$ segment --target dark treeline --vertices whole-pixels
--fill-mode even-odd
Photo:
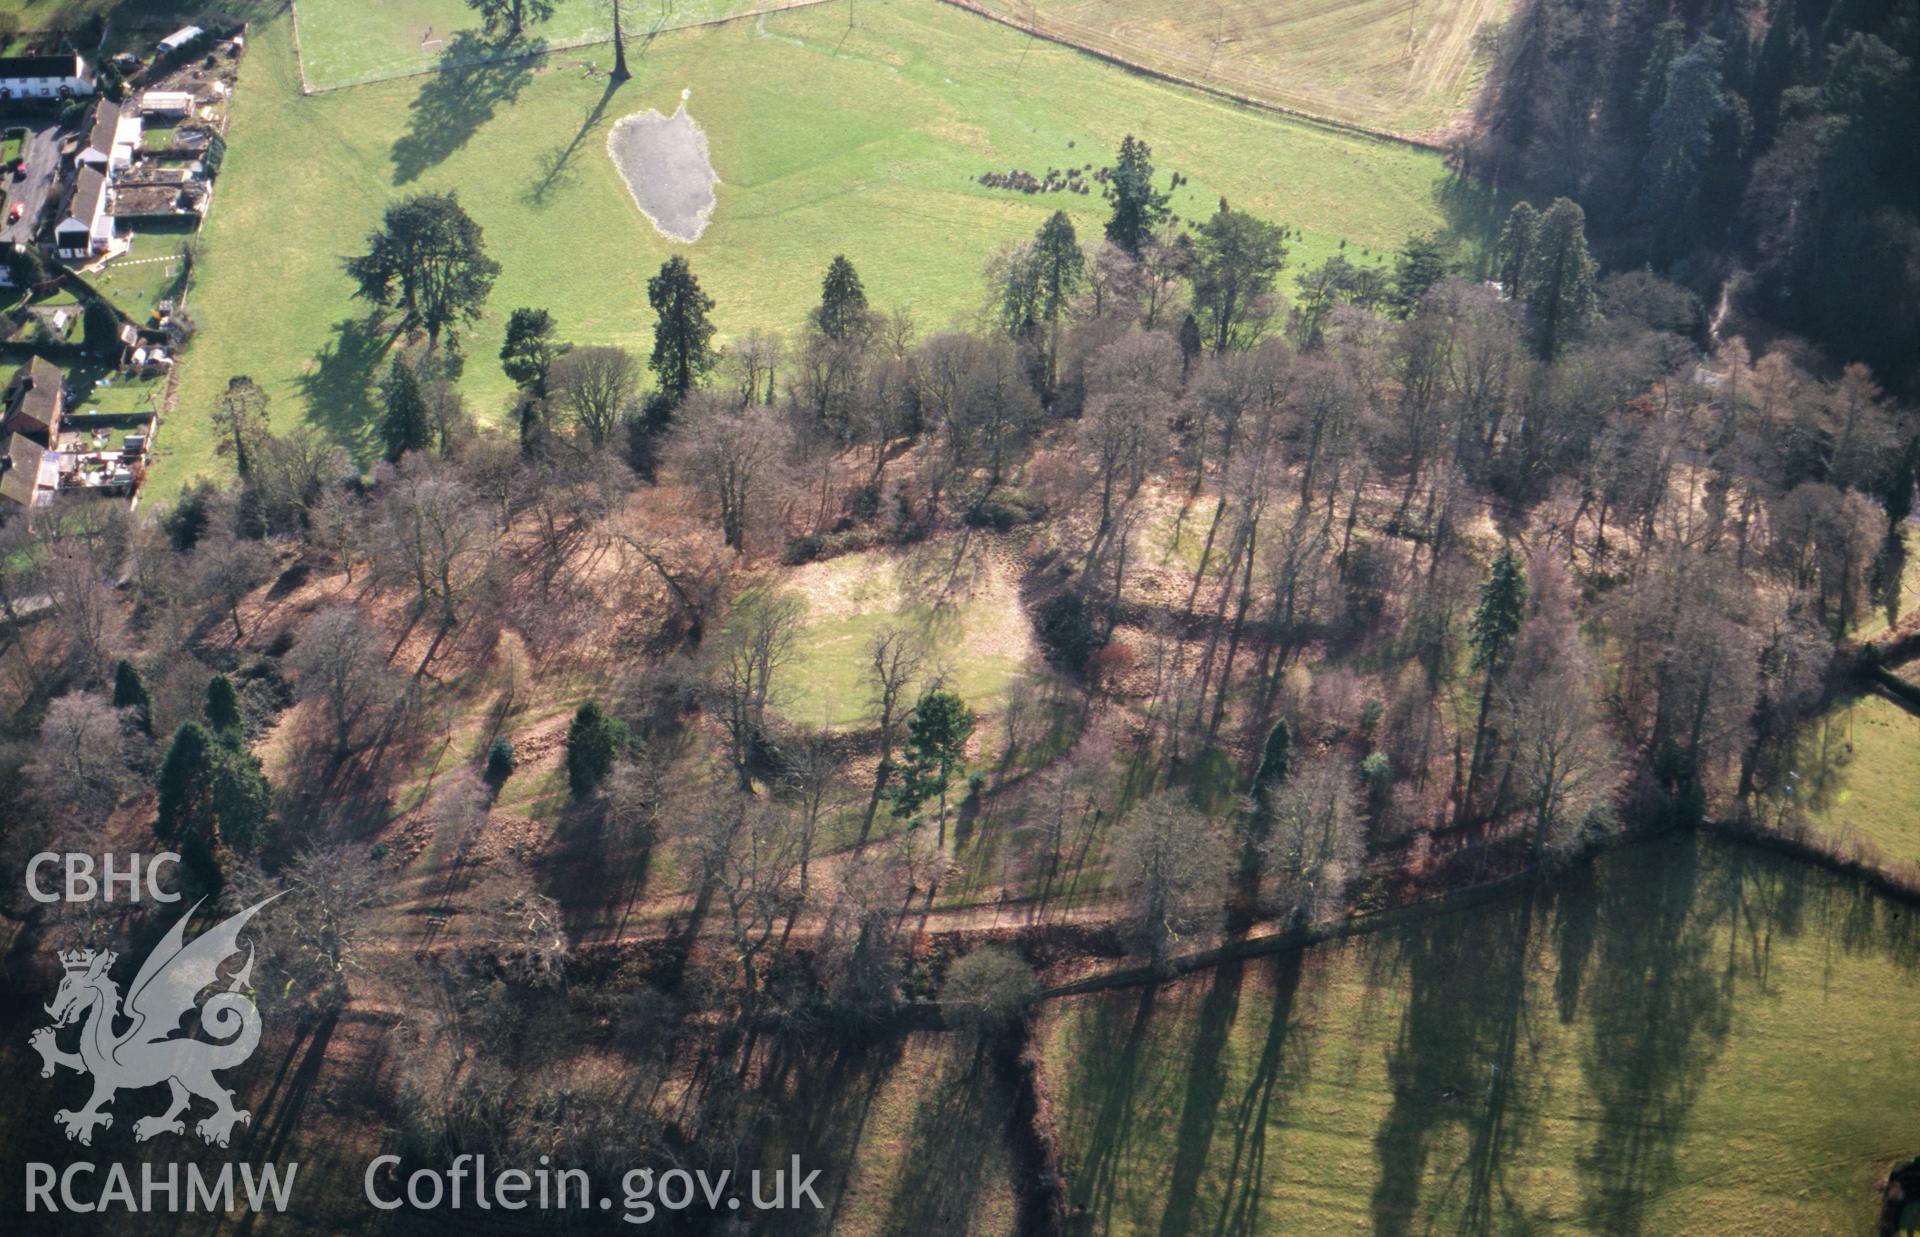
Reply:
[[[1536,199],[1565,195],[1582,203],[1610,267],[1653,266],[1716,305],[1723,285],[1756,313],[1817,343],[1835,363],[1864,360],[1891,389],[1913,393],[1920,378],[1920,126],[1920,19],[1913,4],[1860,0],[1591,4],[1581,0],[1522,0],[1501,33],[1496,70],[1480,106],[1481,132],[1469,152],[1472,169]]]

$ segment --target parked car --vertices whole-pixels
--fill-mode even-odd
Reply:
[[[8,223],[17,222],[21,217],[24,211],[24,202],[16,201],[11,204],[8,213]]]

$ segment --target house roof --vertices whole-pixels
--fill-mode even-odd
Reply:
[[[83,167],[78,173],[67,213],[68,218],[62,223],[75,222],[90,228],[98,213],[106,188],[106,177],[97,168]]]
[[[102,153],[110,153],[116,141],[121,113],[120,105],[102,98],[94,105],[93,122],[88,139],[88,149]]]
[[[49,459],[46,449],[16,433],[8,439],[7,451],[11,466],[0,477],[0,496],[29,507],[35,502],[37,489],[58,489],[58,473],[54,461]]]
[[[0,78],[52,78],[85,77],[83,64],[77,52],[54,55],[0,57]]]
[[[56,429],[64,397],[64,373],[57,367],[36,354],[16,375],[10,392],[8,428],[17,433],[51,433]]]

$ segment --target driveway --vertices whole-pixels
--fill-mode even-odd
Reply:
[[[57,195],[62,186],[60,175],[61,158],[59,149],[62,132],[57,122],[42,118],[8,120],[0,116],[0,129],[17,125],[27,128],[30,134],[23,156],[27,165],[25,176],[16,181],[12,178],[11,169],[0,169],[0,179],[6,183],[8,212],[15,201],[25,203],[20,220],[6,223],[0,229],[0,242],[31,241],[44,204],[49,195]]]

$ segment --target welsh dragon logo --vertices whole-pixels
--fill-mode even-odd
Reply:
[[[54,1024],[35,1031],[28,1042],[43,1057],[42,1077],[51,1077],[59,1065],[93,1076],[91,1100],[78,1111],[60,1110],[54,1118],[80,1145],[91,1145],[95,1129],[110,1127],[114,1118],[106,1109],[118,1091],[168,1084],[171,1098],[164,1113],[135,1121],[135,1139],[143,1141],[162,1133],[185,1133],[182,1115],[196,1096],[212,1102],[216,1111],[196,1123],[196,1132],[209,1143],[227,1147],[234,1124],[250,1122],[250,1111],[236,1109],[214,1072],[242,1064],[254,1051],[262,1034],[259,1013],[246,991],[254,956],[249,945],[245,963],[199,1007],[200,1025],[220,1042],[173,1035],[203,989],[221,982],[220,969],[239,949],[239,933],[271,897],[230,917],[188,943],[184,932],[199,903],[182,915],[141,966],[123,1002],[117,985],[108,975],[118,955],[89,949],[61,954],[65,974],[53,1001],[45,1007]],[[59,1049],[57,1031],[82,1020],[77,1054]]]

